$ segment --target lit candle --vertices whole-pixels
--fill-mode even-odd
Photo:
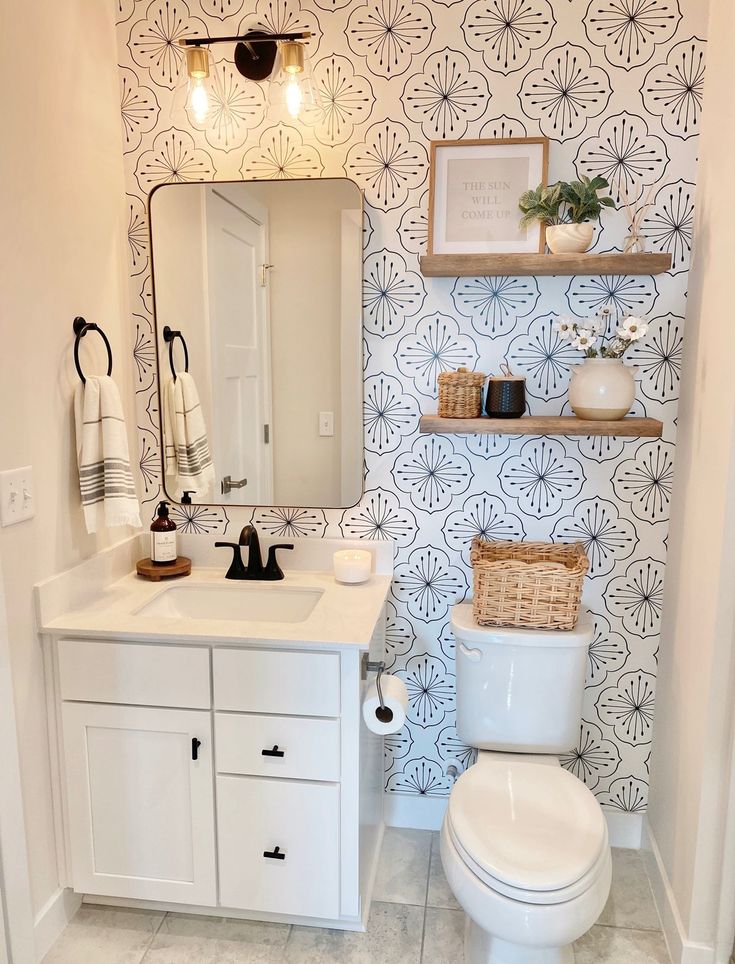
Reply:
[[[356,550],[348,549],[335,552],[333,558],[334,576],[338,582],[354,584],[365,582],[370,578],[372,567],[372,553],[365,550]]]

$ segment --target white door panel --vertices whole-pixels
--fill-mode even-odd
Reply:
[[[263,283],[265,266],[268,262],[267,239],[267,210],[239,196],[237,206],[216,189],[210,189],[206,201],[208,294],[213,384],[215,465],[220,479],[227,474],[234,480],[247,479],[246,486],[222,497],[223,501],[266,503],[272,500],[272,471],[270,447],[265,441],[264,425],[270,424],[271,405],[267,291]]]

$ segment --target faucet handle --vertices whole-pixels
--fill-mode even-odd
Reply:
[[[233,558],[230,566],[224,578],[238,580],[246,578],[246,568],[243,563],[241,553],[241,547],[238,543],[222,542],[215,542],[215,547],[226,547],[233,550]]]
[[[279,565],[276,557],[276,553],[278,549],[289,550],[294,550],[294,544],[276,544],[269,547],[267,562],[263,574],[263,580],[280,580],[284,578],[284,574]]]

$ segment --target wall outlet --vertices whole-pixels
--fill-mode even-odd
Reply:
[[[32,466],[27,466],[19,469],[5,471],[0,473],[0,525],[6,527],[32,518],[35,514],[35,504]]]
[[[334,412],[319,412],[319,435],[325,437],[334,436]]]

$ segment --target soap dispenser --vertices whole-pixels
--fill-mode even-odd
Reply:
[[[157,508],[157,515],[150,527],[151,535],[151,561],[157,565],[165,565],[177,562],[176,524],[169,516],[168,502],[164,500],[160,502]]]

